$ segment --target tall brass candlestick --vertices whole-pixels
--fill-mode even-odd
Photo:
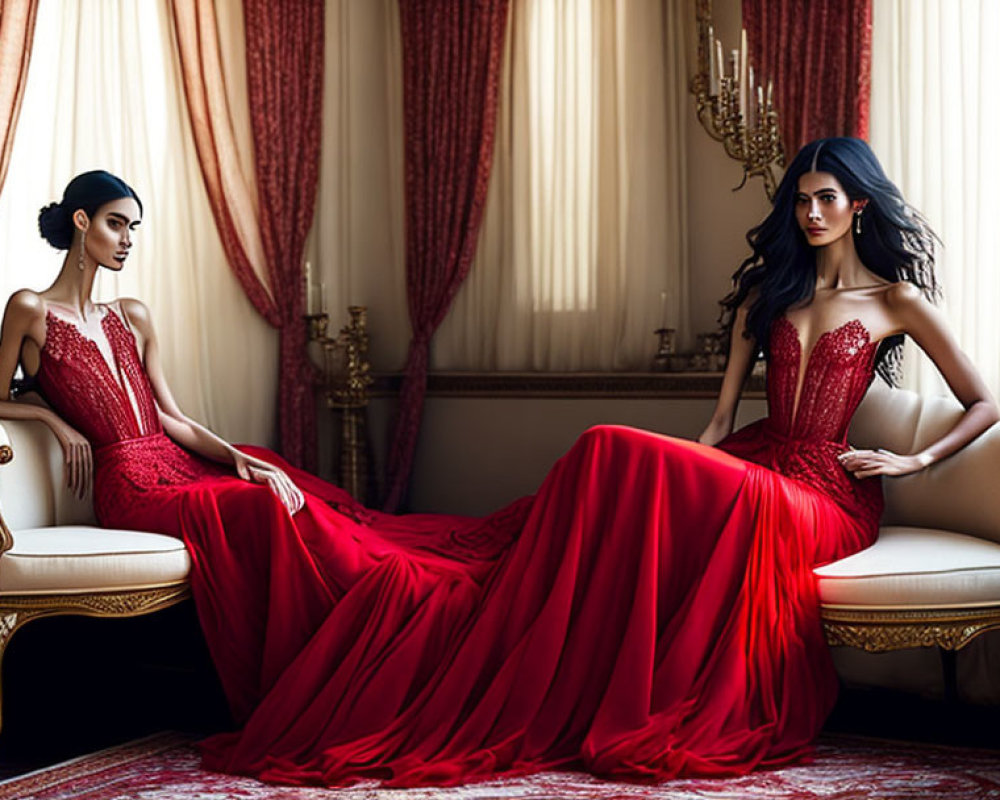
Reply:
[[[367,331],[367,309],[363,306],[349,306],[348,311],[349,321],[334,338],[328,335],[329,319],[327,313],[313,313],[306,316],[310,341],[318,343],[322,347],[324,391],[327,407],[340,411],[341,427],[338,481],[358,501],[366,502],[369,479],[369,468],[366,416],[370,387],[373,381],[367,356],[369,337]]]

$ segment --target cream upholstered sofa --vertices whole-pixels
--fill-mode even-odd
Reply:
[[[986,631],[1000,627],[1000,427],[999,423],[961,451],[923,471],[909,476],[882,479],[886,506],[877,543],[862,552],[816,569],[826,636],[831,645],[844,645],[876,653],[906,648],[938,646],[942,650],[947,695],[955,695],[955,652]],[[951,397],[924,398],[910,391],[891,389],[877,379],[856,413],[848,438],[855,447],[881,447],[901,453],[916,452],[948,431],[962,413],[961,405]]]
[[[0,425],[0,493],[0,660],[14,632],[32,619],[59,614],[74,614],[102,617],[132,617],[165,608],[187,598],[190,557],[183,543],[176,539],[153,533],[96,528],[91,502],[74,497],[65,486],[62,449],[48,428],[40,422],[4,421]]]

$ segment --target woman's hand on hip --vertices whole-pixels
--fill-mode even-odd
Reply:
[[[869,450],[865,449],[857,450],[852,449],[839,455],[838,459],[845,469],[855,477],[860,479],[879,475],[898,476],[909,474],[920,471],[929,465],[931,461],[930,457],[924,454],[902,455],[883,449]]]
[[[267,462],[249,456],[237,450],[234,454],[234,462],[238,475],[245,480],[266,485],[275,493],[291,514],[295,514],[303,507],[305,502],[303,493],[283,470]]]

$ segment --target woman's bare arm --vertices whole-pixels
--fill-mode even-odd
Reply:
[[[1000,419],[996,402],[973,364],[958,345],[942,315],[913,285],[907,283],[894,286],[885,294],[888,308],[900,331],[910,335],[932,360],[965,410],[964,414],[946,434],[917,453],[902,455],[882,450],[873,451],[861,450],[843,454],[840,459],[846,468],[860,478],[876,475],[901,475],[918,471],[960,450]]]
[[[93,473],[92,455],[89,442],[48,407],[37,403],[12,401],[10,393],[11,381],[15,373],[25,341],[30,339],[40,351],[45,341],[45,301],[34,291],[22,290],[12,295],[7,304],[0,333],[0,418],[42,421],[51,429],[63,448],[67,483],[72,492],[82,497],[89,488]]]
[[[721,388],[712,417],[707,427],[698,438],[700,443],[715,446],[732,432],[737,408],[746,378],[750,368],[755,346],[754,341],[744,337],[749,301],[737,310],[732,329],[729,354]]]
[[[269,484],[293,514],[302,507],[304,500],[300,491],[282,470],[266,462],[243,453],[205,427],[185,415],[176,402],[163,373],[158,343],[150,313],[145,305],[135,299],[122,299],[121,306],[129,322],[140,337],[144,365],[157,403],[159,418],[165,433],[180,445],[207,458],[234,466],[238,474],[246,480]]]

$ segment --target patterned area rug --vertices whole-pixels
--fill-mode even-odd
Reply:
[[[267,786],[257,781],[202,771],[190,738],[166,732],[1,782],[0,800],[123,800],[130,797],[145,800],[332,800],[508,800],[512,798],[563,800],[851,800],[874,798],[881,800],[976,800],[980,798],[1000,798],[1000,751],[963,749],[842,736],[823,737],[814,764],[756,773],[742,778],[723,780],[679,780],[655,786],[609,783],[580,773],[558,772],[444,789],[389,790],[366,784],[340,790]]]

